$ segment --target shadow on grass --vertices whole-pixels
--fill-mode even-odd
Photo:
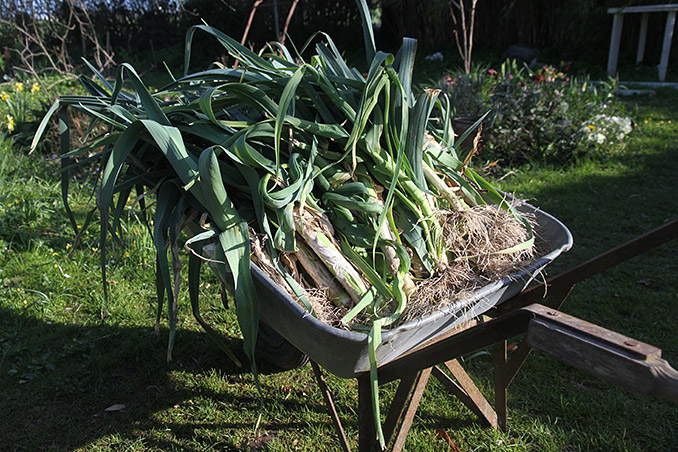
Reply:
[[[75,450],[101,443],[98,449],[123,448],[140,440],[145,450],[203,450],[190,445],[204,441],[209,443],[220,437],[226,450],[240,450],[235,430],[253,432],[259,407],[259,399],[249,369],[236,367],[203,332],[179,330],[173,354],[175,360],[168,364],[165,359],[166,331],[157,336],[151,327],[89,326],[47,323],[9,308],[0,308],[0,419],[0,450],[25,451],[50,450]],[[265,390],[264,406],[276,405],[286,412],[293,413],[302,409],[324,414],[326,409],[319,403],[291,398]],[[299,427],[300,421],[289,415],[289,422],[274,423],[276,430]],[[232,340],[228,345],[245,364],[240,340]],[[262,365],[261,374],[275,374],[276,369]]]
[[[179,331],[174,352],[175,361],[168,365],[165,360],[166,334],[156,336],[150,327],[90,326],[45,323],[35,316],[0,307],[0,449],[17,451],[90,449],[125,449],[139,442],[147,450],[203,450],[212,447],[224,450],[241,450],[243,431],[252,431],[260,403],[247,369],[236,368],[202,332]],[[657,226],[678,213],[675,193],[678,164],[676,141],[662,140],[670,145],[657,152],[635,152],[578,170],[567,177],[556,176],[531,188],[518,187],[538,205],[564,222],[575,236],[575,248],[555,263],[560,269],[570,267]],[[579,436],[566,438],[561,445],[574,449],[590,449],[592,437],[601,443],[601,449],[669,450],[676,447],[675,430],[676,408],[664,402],[636,398],[541,356],[532,357],[510,389],[509,409],[520,413],[512,427],[517,437],[530,430],[529,424],[519,418],[534,417],[550,429],[577,430]],[[676,338],[676,246],[674,242],[578,286],[564,308],[569,312],[665,349],[667,359],[678,368],[678,342]],[[269,425],[273,428],[306,430],[331,423],[317,397],[311,401],[267,387],[264,404],[279,406],[285,420]],[[422,428],[473,429],[479,424],[472,416],[458,416],[459,408],[439,410],[440,402],[424,405],[418,416]],[[273,385],[294,385],[299,374],[281,374]],[[320,421],[299,420],[297,412],[308,409],[322,417]],[[243,362],[240,341],[230,343]],[[491,370],[480,365],[477,373],[484,379]],[[347,402],[338,406],[343,413],[351,412]],[[105,411],[116,405],[126,405],[124,410]],[[46,240],[64,240],[49,235]],[[355,421],[347,425],[355,430]]]

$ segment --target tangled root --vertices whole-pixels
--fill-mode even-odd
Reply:
[[[480,206],[460,211],[441,211],[437,213],[449,259],[447,268],[417,282],[415,293],[411,296],[399,322],[403,323],[439,310],[468,295],[486,285],[520,269],[532,261],[536,251],[531,247],[510,252],[505,251],[526,241],[529,236],[524,226],[510,213],[496,206]],[[342,327],[341,319],[348,311],[347,307],[333,305],[326,289],[314,287],[297,271],[290,254],[290,259],[283,259],[294,278],[299,284],[319,320],[331,326]],[[276,283],[285,288],[293,299],[302,304],[289,288],[265,254],[259,241],[253,240],[253,259]],[[357,323],[364,323],[360,318],[356,318]]]
[[[496,206],[479,206],[461,211],[439,211],[438,215],[443,231],[446,249],[450,255],[449,267],[430,278],[420,281],[417,285],[417,291],[408,302],[408,307],[401,318],[401,322],[406,322],[415,318],[427,315],[467,296],[474,291],[523,267],[532,261],[535,251],[533,247],[509,253],[502,252],[528,240],[528,234],[523,225],[516,220],[510,213]]]

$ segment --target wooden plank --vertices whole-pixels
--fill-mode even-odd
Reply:
[[[678,372],[656,353],[646,358],[639,358],[631,349],[645,345],[629,338],[624,339],[620,345],[608,342],[609,334],[600,337],[567,323],[556,323],[543,318],[534,318],[529,324],[527,338],[532,347],[562,362],[638,394],[648,396],[659,396],[678,402]]]
[[[660,62],[658,67],[659,77],[659,81],[661,82],[665,81],[667,71],[672,38],[676,19],[676,11],[672,11],[668,13],[665,27],[665,31]]]
[[[638,65],[642,63],[644,59],[645,48],[646,44],[647,32],[648,27],[649,13],[643,13],[641,19],[641,24],[640,28],[638,46],[637,50],[636,65]]]
[[[610,14],[640,13],[663,12],[678,11],[678,4],[666,4],[664,5],[654,5],[638,6],[622,7],[608,8],[607,12]]]
[[[600,343],[638,360],[649,360],[657,357],[661,357],[661,349],[651,345],[636,340],[616,332],[591,323],[573,316],[561,312],[542,305],[535,304],[528,307],[529,311],[536,314],[536,318],[572,332],[583,338],[587,338]],[[528,331],[532,324],[532,320],[528,326]]]
[[[616,73],[622,29],[623,25],[623,14],[617,12],[614,16],[608,57],[607,72],[609,75],[614,77]]]

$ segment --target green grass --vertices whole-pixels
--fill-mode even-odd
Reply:
[[[153,327],[156,315],[152,243],[138,220],[129,219],[126,247],[111,249],[108,278],[111,291],[109,314],[104,321],[96,223],[83,233],[81,245],[72,251],[73,235],[62,207],[54,164],[35,156],[27,157],[5,140],[0,146],[0,397],[0,451],[212,450],[331,451],[340,449],[309,367],[282,373],[264,368],[262,434],[254,438],[259,403],[251,374],[234,366],[202,332],[190,314],[187,294],[182,292],[179,323],[173,363],[166,363],[167,326],[164,314],[157,334]],[[428,387],[405,449],[412,451],[449,450],[436,432],[444,428],[460,450],[537,451],[592,450],[678,451],[678,407],[671,402],[637,397],[534,352],[509,390],[509,431],[501,432],[482,427],[471,413],[434,383]],[[548,273],[552,275],[662,224],[678,212],[675,190],[678,182],[678,95],[668,90],[655,97],[629,101],[637,125],[627,148],[598,162],[579,162],[570,168],[521,168],[500,182],[501,188],[527,198],[564,222],[573,232],[576,247],[557,261]],[[678,367],[678,275],[678,243],[673,242],[579,284],[562,310],[662,348],[667,361]],[[203,308],[204,316],[231,340],[230,347],[244,360],[232,312],[222,311],[215,279],[202,284],[203,298],[214,303]],[[353,447],[357,447],[357,399],[355,382],[327,376]],[[481,353],[464,361],[483,392],[491,398],[492,357]],[[71,199],[81,224],[92,196],[87,180]],[[115,404],[125,404],[124,411],[104,411]],[[389,386],[382,397],[387,405],[393,387]]]

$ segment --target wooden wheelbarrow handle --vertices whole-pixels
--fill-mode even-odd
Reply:
[[[529,346],[567,364],[641,395],[661,397],[678,402],[678,373],[668,362],[661,358],[661,349],[606,329],[540,304],[532,304],[486,322],[480,323],[466,330],[439,340],[379,367],[379,382],[385,383],[453,359],[463,355],[522,334],[527,333],[527,341]]]
[[[643,396],[656,396],[678,402],[678,373],[668,362],[661,358],[661,350],[655,347],[541,305],[532,305],[525,308],[535,314],[528,324],[527,341],[531,347],[569,365]]]

